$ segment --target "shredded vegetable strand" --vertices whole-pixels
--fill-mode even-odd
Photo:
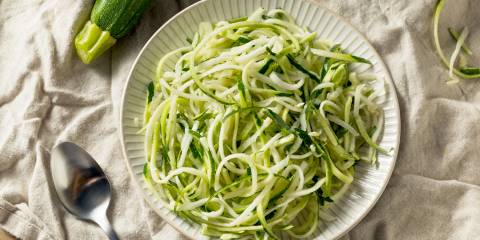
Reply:
[[[440,44],[439,33],[439,25],[441,13],[444,7],[446,0],[438,0],[435,9],[433,21],[433,36],[436,50],[443,64],[447,67],[448,67],[451,72],[459,77],[467,79],[480,78],[480,71],[465,71],[462,69],[458,70],[458,69],[454,67],[450,67],[450,62],[448,61],[446,56]],[[458,45],[460,46],[464,45],[464,44],[462,39],[462,43]]]
[[[453,73],[454,65],[456,60],[459,55],[461,48],[465,40],[469,33],[468,28],[464,28],[458,39],[458,41],[450,59],[449,66],[449,75],[452,79],[454,77]]]

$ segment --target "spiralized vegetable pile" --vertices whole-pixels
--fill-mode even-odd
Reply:
[[[144,169],[145,180],[163,205],[185,219],[201,225],[205,235],[223,238],[279,238],[283,233],[299,238],[310,236],[317,230],[320,219],[327,220],[331,217],[324,210],[345,192],[354,179],[355,165],[361,160],[375,165],[377,152],[388,153],[377,144],[383,130],[383,112],[375,99],[386,92],[375,92],[371,84],[375,76],[351,72],[351,64],[371,64],[367,59],[344,53],[340,45],[317,39],[316,34],[298,26],[286,12],[280,9],[270,10],[259,9],[248,17],[213,23],[200,23],[198,32],[189,40],[191,44],[166,54],[159,63],[156,80],[148,85],[144,124],[146,163]]]

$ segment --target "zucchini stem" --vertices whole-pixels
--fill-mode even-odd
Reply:
[[[96,58],[102,54],[116,43],[116,39],[112,37],[108,31],[104,31],[94,23],[88,21],[80,32],[75,38],[75,45],[77,53],[80,58],[85,64],[89,64]]]

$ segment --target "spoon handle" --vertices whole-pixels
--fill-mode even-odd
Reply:
[[[119,239],[116,233],[113,229],[107,217],[105,216],[101,219],[99,219],[96,221],[98,225],[102,228],[110,240],[119,240]]]

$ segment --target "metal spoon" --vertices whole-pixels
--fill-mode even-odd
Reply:
[[[117,240],[118,238],[109,221],[106,214],[110,202],[111,196],[110,183],[103,171],[94,159],[83,149],[74,143],[68,142],[63,142],[54,147],[52,151],[51,164],[50,163],[53,181],[58,197],[66,209],[72,214],[83,220],[89,220],[94,222],[102,228],[108,236],[110,240]]]

